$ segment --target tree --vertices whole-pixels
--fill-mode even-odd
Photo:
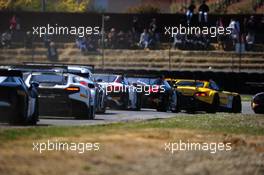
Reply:
[[[46,11],[65,12],[85,12],[90,4],[90,0],[46,0]],[[19,10],[26,11],[41,11],[42,1],[43,0],[0,0],[0,10],[11,10],[15,11]]]

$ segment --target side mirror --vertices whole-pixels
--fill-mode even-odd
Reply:
[[[30,88],[35,87],[33,88],[38,88],[39,87],[39,83],[34,81],[33,80],[30,84]]]
[[[91,89],[95,88],[95,85],[91,83],[88,83],[88,87]]]

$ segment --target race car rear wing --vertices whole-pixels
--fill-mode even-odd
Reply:
[[[63,73],[67,72],[67,68],[65,67],[57,67],[47,66],[29,65],[11,65],[10,68],[12,70],[17,70],[23,72],[56,72]]]
[[[23,75],[22,72],[17,70],[12,70],[4,69],[0,69],[0,76],[13,77],[21,77],[22,79]]]
[[[84,64],[80,64],[64,63],[51,63],[35,62],[23,62],[23,65],[32,66],[41,66],[54,67],[52,68],[57,67],[57,68],[59,67],[66,68],[66,70],[68,66],[80,66],[80,67],[89,69],[93,74],[94,70],[94,65]]]

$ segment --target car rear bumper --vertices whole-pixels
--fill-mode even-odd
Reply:
[[[179,101],[180,109],[183,110],[187,110],[200,111],[204,111],[209,110],[207,109],[211,107],[211,104],[204,102],[195,98],[196,97],[190,96],[181,95],[179,100],[180,102]]]
[[[0,106],[0,120],[1,122],[5,122],[9,121],[10,118],[14,115],[14,111],[13,111],[14,109],[10,106]]]
[[[145,108],[149,108],[154,109],[158,108],[159,105],[165,97],[166,94],[164,93],[153,93],[149,95],[143,95],[142,103],[142,107]]]
[[[86,110],[87,110],[87,106],[85,102],[80,101],[72,99],[63,99],[65,100],[59,99],[61,100],[51,99],[39,98],[39,115],[43,117],[44,116],[50,116],[69,117],[78,117],[80,113]]]

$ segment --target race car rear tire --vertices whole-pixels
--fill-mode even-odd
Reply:
[[[160,101],[162,101],[158,104],[157,109],[158,112],[167,112],[168,108],[169,103],[168,105],[168,98],[167,100],[166,96],[159,97],[161,98]]]
[[[121,99],[122,106],[121,107],[122,110],[128,110],[129,107],[131,102],[129,98],[129,96],[128,92],[124,93],[123,92]]]
[[[242,107],[241,102],[241,98],[238,94],[238,96],[236,96],[233,98],[232,105],[232,112],[235,113],[241,113]]]
[[[89,109],[89,113],[88,118],[89,120],[93,120],[95,117],[95,110],[94,106],[90,106]]]
[[[28,122],[27,120],[27,124],[30,125],[36,125],[39,119],[38,103],[38,99],[36,99],[35,109],[34,112],[30,118]]]
[[[141,93],[137,93],[136,107],[136,111],[140,111],[142,106],[142,94]]]
[[[264,114],[264,111],[258,108],[259,109],[254,108],[253,110],[255,114]]]
[[[106,108],[107,104],[106,99],[103,103],[103,106],[99,105],[101,106],[97,109],[96,113],[99,114],[104,114],[106,112]]]
[[[210,105],[207,111],[209,113],[216,113],[218,109],[219,105],[219,98],[218,94],[215,94],[213,100],[212,104]]]
[[[105,106],[101,108],[95,113],[101,114],[104,114],[106,111],[106,107]]]
[[[180,102],[179,101],[179,96],[177,92],[176,95],[176,105],[173,109],[171,106],[171,112],[176,113],[180,112],[180,107],[179,106]]]

